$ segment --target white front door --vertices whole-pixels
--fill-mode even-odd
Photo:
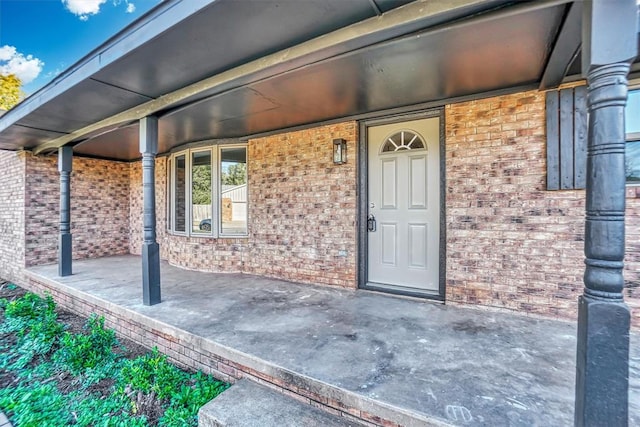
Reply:
[[[393,288],[397,290],[418,291],[437,294],[439,290],[440,197],[439,117],[369,127],[367,136],[368,146],[368,217],[368,285]]]

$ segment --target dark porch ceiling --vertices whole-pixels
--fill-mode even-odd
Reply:
[[[448,0],[448,6],[431,18],[400,25],[380,34],[355,34],[341,45],[318,56],[311,52],[301,60],[266,74],[244,75],[223,85],[208,87],[154,112],[159,118],[160,153],[192,141],[239,137],[393,108],[539,83],[571,5],[564,1],[542,1],[531,3],[473,0]],[[32,149],[131,108],[136,108],[192,84],[276,52],[280,52],[314,38],[369,19],[375,28],[376,14],[391,10],[399,15],[405,8],[429,6],[429,1],[421,1],[393,10],[411,0],[325,0],[318,2],[287,0],[187,0],[165,2],[101,47],[43,89],[0,118],[0,149]],[[113,123],[69,141],[77,154],[124,160],[139,159],[137,121]]]

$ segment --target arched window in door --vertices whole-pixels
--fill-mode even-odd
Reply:
[[[422,138],[415,132],[408,130],[403,130],[395,133],[387,138],[384,144],[383,144],[381,152],[384,153],[395,152],[405,150],[424,150],[426,147]]]

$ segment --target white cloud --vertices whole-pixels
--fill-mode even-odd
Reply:
[[[94,15],[99,13],[101,5],[107,1],[105,0],[62,0],[63,5],[72,13],[78,16],[80,20],[87,21],[90,15]]]
[[[29,83],[38,77],[44,66],[44,62],[37,58],[35,58],[31,55],[25,55],[17,51],[16,47],[5,45],[0,47],[0,74],[14,74],[25,84]]]
[[[126,13],[134,13],[136,9],[136,7],[134,3],[127,3]]]

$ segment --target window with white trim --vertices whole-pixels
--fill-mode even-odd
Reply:
[[[626,140],[625,167],[625,171],[627,180],[627,184],[640,184],[640,87],[633,90],[629,90],[628,99],[625,114]]]
[[[221,145],[210,147],[200,147],[183,150],[172,154],[168,163],[169,199],[168,208],[168,229],[175,234],[209,237],[231,237],[246,236],[248,232],[247,225],[248,200],[247,177],[247,152],[246,145]]]

